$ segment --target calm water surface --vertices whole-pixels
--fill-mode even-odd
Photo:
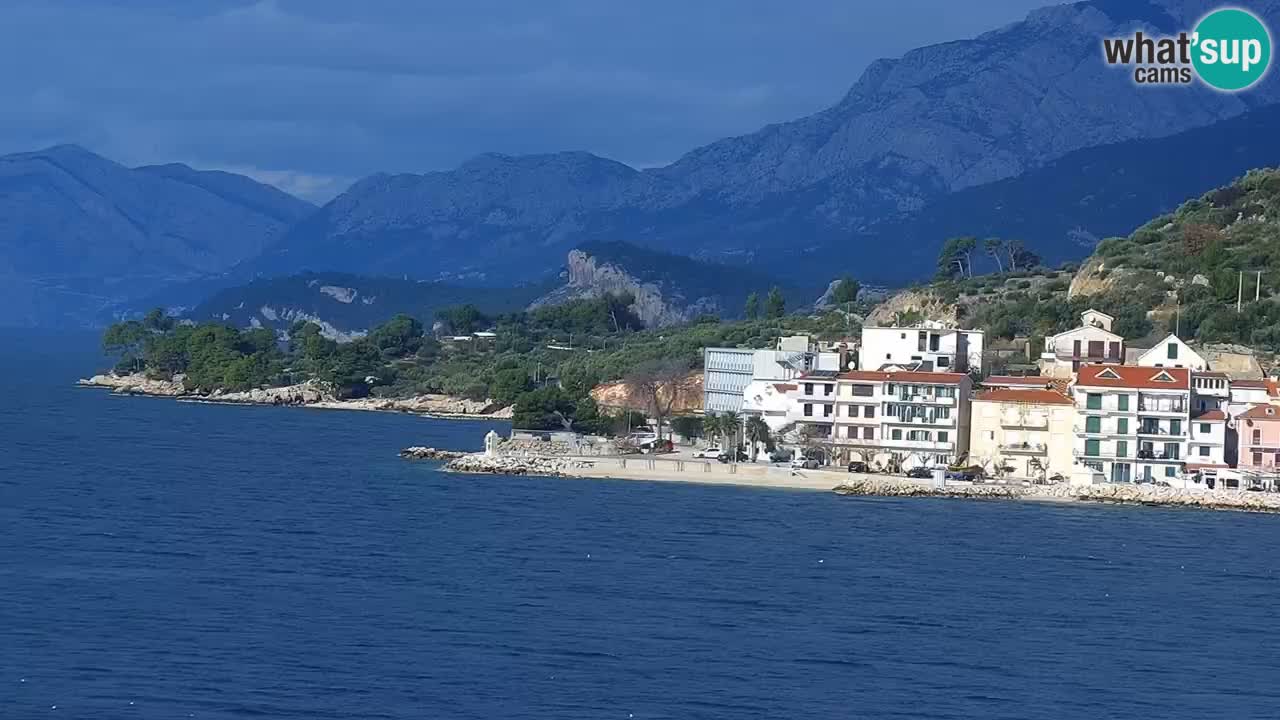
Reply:
[[[375,414],[213,406],[113,397],[68,386],[98,362],[84,343],[8,332],[0,340],[0,718],[1187,718],[1272,718],[1280,716],[1279,518],[1236,514],[928,501],[850,500],[825,494],[622,482],[454,476],[394,456],[409,443],[478,448],[487,426]]]

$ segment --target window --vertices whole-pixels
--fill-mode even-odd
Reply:
[[[1164,443],[1164,457],[1167,459],[1177,459],[1179,456],[1179,445],[1176,443]]]
[[[869,440],[874,439],[874,428],[870,427],[864,427],[863,430],[863,438]]]
[[[1128,418],[1117,418],[1117,434],[1128,434]]]
[[[1103,359],[1105,343],[1104,341],[1092,341],[1088,341],[1088,357],[1095,359]]]
[[[1086,440],[1085,445],[1085,456],[1096,457],[1100,456],[1100,440]]]
[[[891,432],[891,438],[894,440],[902,440],[902,433],[901,429],[893,429]]]
[[[1086,433],[1101,433],[1101,417],[1095,416],[1090,416],[1086,418],[1086,424],[1085,429]]]
[[[949,357],[945,355],[939,355],[936,359],[936,366],[944,368],[949,367],[950,363]]]
[[[868,418],[875,418],[875,406],[868,405],[863,407],[863,417]]]
[[[1206,423],[1201,423],[1199,426],[1199,432],[1203,434],[1210,434],[1211,430],[1210,425]]]
[[[1254,452],[1252,455],[1252,464],[1255,466],[1262,466],[1262,452]]]
[[[1181,435],[1181,421],[1176,419],[1170,421],[1170,435]]]
[[[1129,396],[1126,394],[1120,394],[1117,399],[1117,406],[1119,410],[1123,411],[1127,411],[1129,408]]]
[[[809,417],[813,416],[813,405],[805,403],[803,407],[803,412],[804,416]]]
[[[1198,454],[1203,457],[1209,456],[1210,450],[1209,446],[1200,446],[1198,449]]]
[[[929,338],[929,350],[932,352],[938,352],[940,347],[940,337],[937,333],[932,333]]]
[[[949,442],[949,433],[945,431],[939,431],[937,434],[937,442],[942,443]]]
[[[810,396],[814,394],[813,391],[814,387],[813,383],[804,383],[804,394]]]
[[[886,353],[885,358],[886,360],[890,360],[891,358],[891,353]]]
[[[1115,453],[1116,457],[1122,458],[1127,457],[1127,441],[1117,441],[1115,447]]]
[[[918,332],[917,345],[917,350],[923,352],[926,348],[927,334],[923,331]]]
[[[830,396],[834,390],[834,386],[830,385],[824,385],[824,396]]]
[[[1164,475],[1171,478],[1176,476],[1176,468],[1173,466],[1167,466],[1164,471]]]
[[[833,409],[833,405],[824,405],[823,412],[823,417],[831,417]]]
[[[1171,342],[1167,344],[1167,358],[1171,360],[1176,360],[1178,357],[1178,347],[1177,343]]]
[[[1252,432],[1252,444],[1256,445],[1261,444],[1261,434],[1260,429],[1254,429]]]
[[[1099,394],[1091,394],[1093,393],[1087,395],[1086,404],[1086,408],[1088,409],[1097,410],[1102,408],[1102,396]]]

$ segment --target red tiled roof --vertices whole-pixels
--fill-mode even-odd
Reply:
[[[780,392],[788,392],[798,390],[799,386],[795,384],[779,383],[775,383],[774,386],[775,389]]]
[[[1206,377],[1227,378],[1228,376],[1226,373],[1213,371],[1193,371],[1192,373],[1193,377]]]
[[[1190,370],[1183,368],[1161,368],[1108,364],[1082,366],[1077,373],[1076,383],[1081,386],[1092,387],[1186,390],[1190,390]],[[1154,379],[1162,374],[1167,375],[1173,381],[1158,381]]]
[[[1280,408],[1270,404],[1257,404],[1242,414],[1238,417],[1254,420],[1271,421],[1280,421]]]
[[[1216,410],[1210,410],[1192,418],[1194,420],[1199,422],[1226,421],[1226,414],[1221,410],[1214,409]]]
[[[850,371],[839,375],[839,379],[848,380],[934,384],[960,384],[968,375],[957,373],[923,372],[913,371]]]
[[[1046,387],[1050,385],[1053,378],[1041,376],[990,376],[982,381],[982,385],[1010,385]]]
[[[1057,404],[1070,405],[1074,402],[1065,395],[1055,390],[1043,389],[993,389],[980,392],[973,398],[977,401],[1000,402],[1012,402],[1034,404]]]
[[[1260,380],[1240,379],[1238,380],[1233,380],[1231,384],[1237,387],[1248,388],[1265,389],[1268,385],[1266,380]]]

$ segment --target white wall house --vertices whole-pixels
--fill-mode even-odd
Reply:
[[[912,327],[864,327],[862,331],[858,367],[860,371],[876,371],[888,366],[911,367],[923,363],[928,364],[923,369],[941,373],[981,371],[983,365],[984,331],[924,326]]]
[[[1230,466],[1228,455],[1235,456],[1234,447],[1228,453],[1228,439],[1227,416],[1224,410],[1214,409],[1194,415],[1191,420],[1187,459],[1185,468],[1188,477],[1192,484],[1198,484],[1210,479],[1217,480]]]
[[[1175,335],[1171,334],[1139,356],[1136,361],[1137,365],[1147,367],[1168,367],[1185,368],[1195,371],[1204,371],[1208,369],[1208,364],[1203,357]]]
[[[1059,378],[1069,378],[1085,363],[1106,363],[1121,364],[1124,359],[1124,338],[1111,330],[1115,318],[1099,311],[1089,310],[1081,313],[1081,325],[1074,329],[1045,338],[1045,345],[1039,363],[1042,375]]]
[[[964,373],[855,371],[841,374],[838,380],[831,445],[838,461],[858,460],[884,468],[943,467],[968,454],[971,379]]]
[[[1105,482],[1163,482],[1182,485],[1189,444],[1191,383],[1189,370],[1180,368],[1152,368],[1116,365],[1086,365],[1081,367],[1070,390],[1077,414],[1072,482],[1081,483]]]

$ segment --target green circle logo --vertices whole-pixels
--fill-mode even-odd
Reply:
[[[1219,90],[1232,92],[1248,88],[1260,80],[1267,70],[1271,57],[1271,38],[1266,26],[1250,12],[1235,8],[1227,8],[1214,11],[1202,19],[1194,30],[1192,62],[1200,78],[1207,84]]]

